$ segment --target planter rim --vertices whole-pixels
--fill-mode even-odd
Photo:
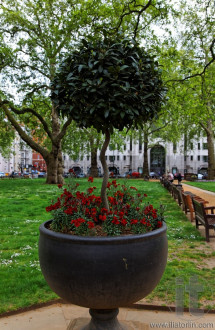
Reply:
[[[105,244],[113,243],[117,244],[121,242],[122,243],[123,243],[141,240],[149,240],[158,236],[162,235],[166,232],[167,228],[166,224],[167,223],[163,222],[163,226],[159,228],[149,232],[141,234],[126,235],[116,236],[104,236],[106,237],[98,236],[81,236],[66,234],[58,232],[55,232],[47,228],[46,226],[52,222],[52,220],[48,220],[41,224],[39,228],[40,233],[44,235],[49,237],[51,239],[61,241],[61,240],[75,243],[88,244]]]

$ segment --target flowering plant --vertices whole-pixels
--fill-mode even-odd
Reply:
[[[146,194],[137,193],[137,188],[119,184],[114,179],[107,184],[107,191],[108,201],[110,206],[109,210],[103,207],[101,197],[94,194],[96,187],[89,187],[86,193],[78,191],[78,183],[72,185],[69,190],[60,185],[57,186],[63,191],[55,203],[46,207],[46,212],[53,212],[53,220],[50,227],[54,231],[84,236],[111,236],[131,234],[139,234],[151,231],[162,226],[164,219],[164,209],[161,204],[159,211],[150,204],[145,202]],[[93,178],[89,176],[88,181],[93,184]]]

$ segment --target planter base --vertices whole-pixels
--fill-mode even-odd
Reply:
[[[89,312],[92,318],[91,318],[90,322],[79,322],[83,324],[79,324],[78,326],[77,322],[72,321],[68,327],[67,330],[127,330],[132,329],[132,328],[125,326],[127,325],[122,324],[118,321],[117,316],[119,311],[118,307],[114,309],[90,309]]]

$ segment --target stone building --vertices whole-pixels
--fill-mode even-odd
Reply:
[[[180,140],[177,144],[166,142],[160,142],[158,139],[150,142],[150,147],[148,150],[148,163],[150,172],[155,172],[160,175],[169,172],[175,173],[180,172],[183,174],[187,172],[196,173],[207,171],[208,161],[208,153],[206,139],[202,137],[191,143],[189,149],[185,150],[183,140]],[[138,142],[131,141],[128,139],[125,144],[123,151],[113,150],[109,147],[106,153],[106,158],[109,170],[119,174],[123,174],[130,170],[142,173],[143,169],[143,145]],[[68,155],[64,155],[64,171],[68,172],[71,167],[77,172],[81,172],[89,175],[91,165],[90,156],[88,155],[74,161],[70,159]],[[99,150],[98,152],[97,159],[99,172],[102,172],[102,167],[99,158]]]
[[[162,142],[158,140],[150,141],[148,152],[148,163],[150,172],[155,172],[159,175],[169,172],[175,173],[180,172],[183,174],[187,172],[194,173],[204,172],[207,170],[208,162],[208,152],[206,138],[202,137],[197,140],[194,140],[190,145],[189,149],[185,150],[183,140],[181,140],[176,144],[166,142]],[[111,172],[122,174],[129,171],[129,170],[142,173],[143,169],[143,145],[139,141],[135,142],[128,139],[121,151],[117,150],[113,150],[109,147],[106,153],[106,158],[109,170]],[[20,140],[19,136],[17,135],[13,144],[10,157],[5,159],[0,153],[0,171],[7,173],[11,173],[13,171],[18,172],[31,171],[32,165],[36,168],[40,168],[40,171],[46,171],[46,165],[40,154],[35,153],[22,142]],[[78,173],[90,174],[91,163],[90,155],[85,155],[79,159],[72,160],[68,155],[64,154],[64,172],[67,173],[72,168]],[[99,150],[97,156],[99,173],[102,173],[102,167],[99,158]]]
[[[11,152],[9,156],[5,158],[0,153],[0,171],[4,172],[9,174],[13,172],[22,172],[29,171],[32,165],[32,150],[22,141],[21,140],[18,134],[17,133],[11,148]]]

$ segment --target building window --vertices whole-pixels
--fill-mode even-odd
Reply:
[[[126,156],[123,156],[123,160],[126,161]]]
[[[130,156],[130,162],[132,162],[132,156]]]
[[[117,161],[119,161],[120,160],[120,156],[118,155],[117,157]]]
[[[197,160],[200,161],[200,155],[198,155]]]
[[[124,150],[126,150],[126,143],[124,146]]]
[[[114,162],[115,160],[115,156],[109,156],[109,160],[110,162]]]
[[[203,156],[203,162],[208,162],[208,156]]]
[[[139,152],[143,151],[142,150],[142,138],[140,134],[139,139]]]
[[[90,159],[90,156],[87,156],[87,161],[91,160]]]
[[[184,156],[184,161],[186,161],[186,156]]]
[[[173,143],[173,153],[176,153],[177,151],[177,144],[175,143]]]
[[[132,151],[132,137],[130,137],[130,151]]]
[[[208,143],[203,143],[203,149],[206,150],[208,149]]]
[[[191,161],[193,161],[193,155],[191,155],[190,158]]]
[[[193,150],[193,143],[190,144],[190,149]]]
[[[198,143],[198,150],[202,149],[201,148],[200,143]]]

